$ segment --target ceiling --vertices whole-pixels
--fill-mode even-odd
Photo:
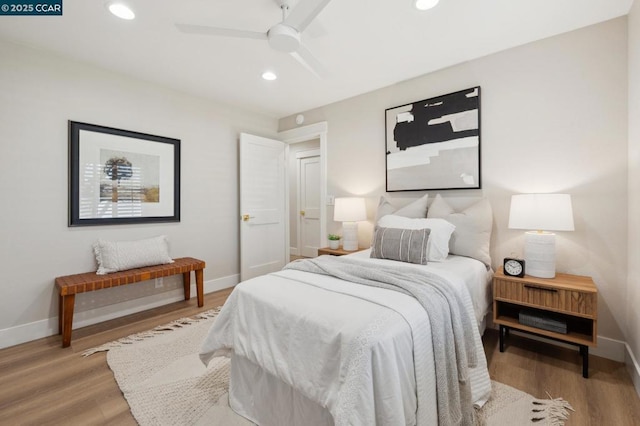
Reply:
[[[278,0],[125,0],[137,14],[134,21],[120,20],[107,11],[104,0],[64,0],[62,16],[0,16],[0,38],[55,52],[70,58],[227,104],[279,118],[328,104],[495,52],[628,14],[633,0],[443,0],[435,9],[421,12],[415,9],[411,0],[332,0],[303,33],[303,43],[326,68],[328,76],[320,80],[288,54],[272,50],[265,40],[244,39],[184,34],[177,30],[175,23],[206,25],[265,32],[282,18]],[[278,73],[277,81],[264,81],[260,75],[268,69]],[[291,10],[298,2],[306,0],[290,0]]]

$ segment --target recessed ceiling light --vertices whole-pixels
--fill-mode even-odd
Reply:
[[[262,74],[262,78],[265,80],[272,81],[277,79],[277,75],[274,73],[270,71],[267,71]]]
[[[122,19],[127,20],[133,20],[135,17],[135,13],[124,3],[116,1],[112,1],[107,3],[108,10],[114,15]]]
[[[430,9],[434,7],[438,4],[439,0],[415,0],[414,4],[417,9],[422,11]]]

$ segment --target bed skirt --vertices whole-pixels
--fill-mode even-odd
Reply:
[[[230,407],[239,415],[261,426],[304,425],[324,426],[334,424],[333,418],[328,410],[307,398],[288,385],[245,358],[232,353],[229,398]]]

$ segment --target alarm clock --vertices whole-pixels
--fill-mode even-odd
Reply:
[[[525,261],[521,259],[511,258],[504,258],[503,268],[504,274],[508,276],[519,277],[523,277],[525,274]]]

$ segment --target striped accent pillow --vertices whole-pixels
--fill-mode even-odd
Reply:
[[[430,228],[415,229],[385,228],[377,226],[374,231],[374,235],[370,258],[376,258],[393,260],[423,265],[427,264],[428,255],[427,246],[430,232]]]

